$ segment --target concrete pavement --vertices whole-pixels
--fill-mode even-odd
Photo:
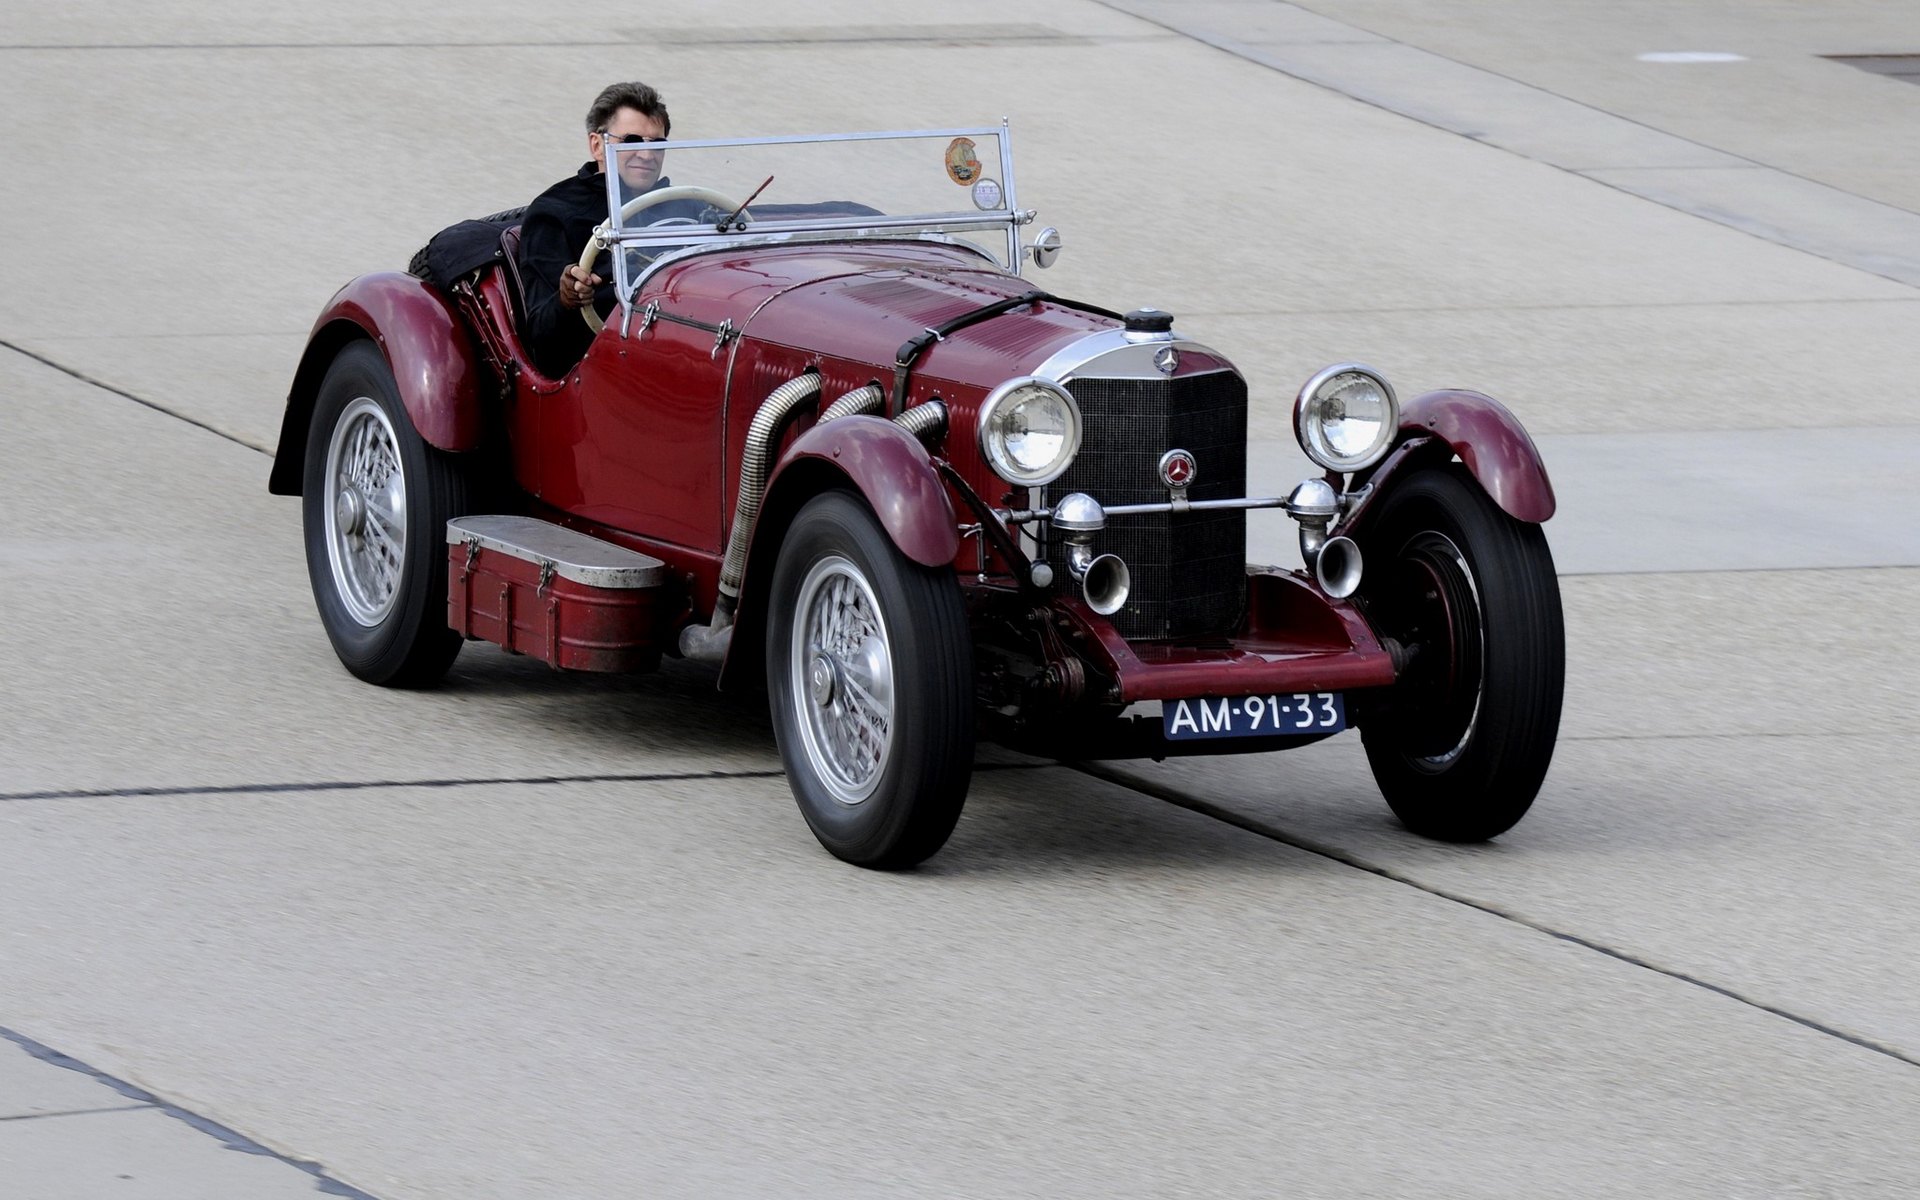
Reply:
[[[1479,8],[1474,21],[1436,20],[1432,6],[1376,0],[1336,0],[1308,7],[1265,0],[1107,0],[1113,6],[1243,58],[1416,120],[1754,235],[1907,283],[1920,283],[1920,178],[1878,178],[1862,165],[1887,159],[1880,136],[1909,126],[1920,100],[1821,55],[1836,36],[1900,38],[1910,14],[1892,5],[1850,5],[1843,14],[1789,11],[1756,20],[1744,5],[1690,4],[1692,20],[1624,21],[1613,7],[1584,14],[1570,7],[1502,4]],[[1718,52],[1740,63],[1651,61],[1636,52],[1682,31],[1752,53]],[[1333,13],[1450,48],[1451,54],[1334,19]],[[1774,159],[1805,168],[1809,143],[1821,147],[1813,166],[1834,183],[1769,164]],[[1879,120],[1835,122],[1820,119],[1836,110]],[[1551,38],[1546,47],[1516,31],[1528,27]],[[1677,87],[1691,73],[1700,90]],[[1808,104],[1810,91],[1832,107]]]
[[[1751,16],[1739,5],[1510,5],[1471,21],[1398,0],[1162,5],[928,3],[911,16],[859,0],[826,11],[663,3],[613,29],[595,6],[425,14],[372,5],[15,9],[0,13],[2,205],[18,229],[0,276],[0,560],[0,908],[0,1027],[97,1075],[0,1045],[0,1194],[25,1200],[293,1195],[355,1187],[383,1200],[551,1195],[1920,1195],[1920,985],[1913,933],[1914,655],[1914,416],[1920,293],[1811,238],[1767,238],[1600,174],[1663,163],[1553,157],[1639,128],[1744,162],[1742,181],[1805,176],[1795,215],[1916,207],[1896,158],[1860,152],[1910,135],[1920,89],[1813,58],[1902,46],[1899,7],[1853,2]],[[431,694],[370,690],[339,671],[311,612],[293,504],[263,495],[279,402],[308,321],[339,281],[404,259],[439,224],[521,200],[573,166],[577,109],[602,79],[640,75],[666,89],[680,128],[726,135],[1014,117],[1024,192],[1071,240],[1046,286],[1108,304],[1159,303],[1255,380],[1256,470],[1291,482],[1286,403],[1311,370],[1342,357],[1374,361],[1407,392],[1464,383],[1507,400],[1545,446],[1564,508],[1548,531],[1564,571],[1571,671],[1562,748],[1536,812],[1490,847],[1416,843],[1391,822],[1350,736],[1284,756],[1064,769],[989,750],[955,841],[922,871],[883,877],[840,868],[815,848],[788,799],[764,718],[683,666],[643,679],[568,679],[479,647]],[[1747,63],[1654,72],[1641,50],[1726,48]],[[1449,126],[1486,112],[1511,119],[1510,137]],[[1912,256],[1896,212],[1881,250]],[[1512,107],[1500,78],[1547,97]],[[1383,77],[1365,54],[1421,68]],[[1143,237],[1175,216],[1195,232]]]

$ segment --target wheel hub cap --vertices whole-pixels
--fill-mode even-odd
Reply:
[[[341,489],[336,502],[336,520],[340,533],[349,536],[357,536],[364,530],[366,501],[357,490],[351,487]]]
[[[1430,530],[1413,537],[1400,553],[1400,585],[1408,601],[1402,611],[1404,640],[1421,648],[1403,688],[1429,716],[1409,728],[1407,750],[1432,769],[1446,766],[1464,749],[1477,719],[1480,704],[1483,635],[1477,590],[1470,565],[1452,539]]]
[[[835,690],[835,669],[832,660],[822,651],[816,649],[813,656],[809,680],[813,701],[818,706],[826,706],[831,703]]]

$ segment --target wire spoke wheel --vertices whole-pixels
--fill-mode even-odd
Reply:
[[[363,626],[374,627],[390,612],[398,598],[406,548],[406,487],[395,433],[388,417],[370,396],[352,398],[334,429],[328,448],[324,478],[330,502],[324,512],[327,554],[335,585],[349,616]]]
[[[877,784],[891,747],[894,722],[892,652],[871,587],[847,559],[835,556],[816,561],[803,582],[793,619],[797,627],[789,655],[790,685],[803,719],[799,723],[806,751],[830,796],[842,804],[865,802]]]
[[[341,349],[320,384],[308,435],[302,492],[309,573],[323,626],[344,666],[366,681],[393,686],[423,686],[439,680],[458,653],[461,640],[447,622],[446,521],[465,512],[469,490],[465,467],[458,457],[429,446],[413,427],[384,356],[371,342],[355,341]]]
[[[943,846],[960,816],[970,778],[974,741],[971,638],[956,579],[949,567],[927,567],[904,556],[857,494],[830,490],[803,505],[782,541],[768,598],[767,674],[775,732],[797,805],[823,847],[848,862],[876,868],[906,867],[922,861]]]

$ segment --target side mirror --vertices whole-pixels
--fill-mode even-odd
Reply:
[[[1042,229],[1028,249],[1035,266],[1042,269],[1052,266],[1059,256],[1063,245],[1061,236],[1057,228],[1049,226]]]

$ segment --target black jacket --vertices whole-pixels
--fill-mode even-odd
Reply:
[[[521,230],[519,255],[526,302],[526,341],[536,366],[548,376],[559,377],[583,356],[594,336],[577,310],[566,308],[559,299],[559,281],[564,268],[578,262],[595,226],[608,216],[606,181],[597,163],[588,160],[575,175],[550,187],[529,205]],[[602,251],[593,271],[607,281],[596,288],[595,307],[604,317],[617,303],[609,252]],[[646,211],[645,218],[653,222],[671,216],[696,216],[703,208],[696,201],[667,202]],[[670,180],[663,176],[648,191],[670,186]],[[633,197],[622,184],[622,203]]]

